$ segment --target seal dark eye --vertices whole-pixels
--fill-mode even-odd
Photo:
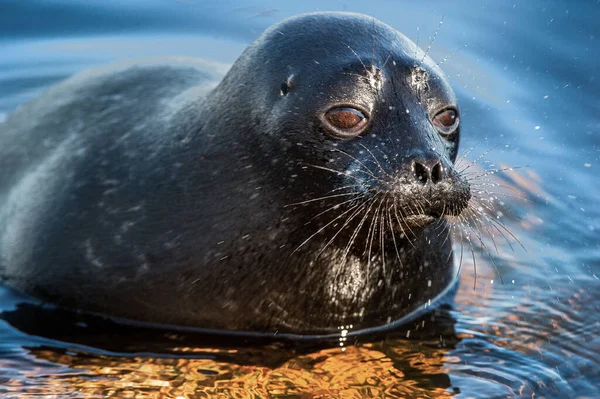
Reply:
[[[432,118],[432,122],[440,134],[444,136],[448,136],[452,134],[457,128],[459,124],[459,119],[457,110],[453,108],[448,108],[439,112]]]
[[[346,137],[353,137],[358,135],[362,132],[368,121],[368,119],[364,113],[357,109],[349,107],[336,107],[327,111],[324,118],[331,129],[337,136]]]

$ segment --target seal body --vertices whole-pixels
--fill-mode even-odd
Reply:
[[[211,329],[269,333],[326,334],[352,324],[353,330],[380,326],[408,316],[449,288],[456,279],[446,215],[458,215],[469,200],[469,186],[453,168],[459,140],[458,111],[454,94],[442,72],[426,54],[394,29],[369,17],[350,13],[311,13],[288,19],[269,29],[250,45],[221,80],[214,67],[181,63],[140,65],[84,72],[60,84],[18,110],[0,125],[0,275],[11,285],[35,297],[57,305],[135,321]]]

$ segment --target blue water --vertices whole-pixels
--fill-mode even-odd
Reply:
[[[33,316],[28,329],[5,318],[0,323],[0,396],[9,398],[50,397],[135,397],[140,398],[267,397],[296,398],[315,397],[600,398],[600,190],[600,0],[561,1],[547,0],[481,2],[477,0],[431,1],[305,1],[282,5],[274,0],[250,3],[240,1],[158,0],[131,1],[3,0],[0,4],[0,119],[56,82],[87,67],[119,59],[187,55],[231,64],[253,38],[282,18],[302,12],[321,10],[346,10],[366,13],[386,22],[426,48],[438,28],[430,53],[446,73],[460,98],[463,147],[472,161],[485,152],[485,159],[498,167],[519,166],[497,178],[513,188],[504,199],[507,208],[502,220],[526,250],[511,238],[514,252],[501,237],[493,254],[496,267],[482,251],[476,252],[477,278],[470,252],[463,261],[460,288],[453,309],[449,311],[450,323],[434,323],[429,335],[406,334],[381,341],[331,349],[298,350],[273,346],[222,347],[212,342],[192,342],[177,336],[163,337],[175,351],[166,355],[135,332],[106,329],[93,333],[80,322],[55,326],[52,320]],[[14,293],[0,286],[0,311],[10,312],[18,301]],[[129,351],[118,351],[111,344],[127,336]],[[86,345],[79,342],[82,334],[89,338]]]

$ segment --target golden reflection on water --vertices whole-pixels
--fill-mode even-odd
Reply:
[[[48,370],[35,369],[28,372],[30,378],[6,383],[5,387],[20,393],[18,397],[23,398],[43,394],[44,398],[80,397],[85,398],[103,397],[148,399],[153,398],[290,398],[440,398],[452,396],[447,390],[448,379],[444,377],[444,363],[457,360],[447,357],[443,349],[408,341],[399,341],[385,346],[373,344],[330,349],[294,356],[276,367],[268,367],[256,365],[242,365],[207,359],[90,356],[76,353],[62,353],[48,349],[30,349],[30,355],[66,367],[59,371],[52,368]],[[216,351],[193,348],[195,352],[210,353]],[[447,386],[434,386],[437,377],[438,384]]]

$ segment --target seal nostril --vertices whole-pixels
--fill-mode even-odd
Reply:
[[[436,184],[438,183],[443,179],[444,175],[444,170],[440,162],[437,162],[433,167],[431,171],[431,177],[432,183]]]
[[[423,184],[426,184],[429,179],[430,176],[428,168],[419,162],[415,161],[413,163],[413,169],[414,175],[417,180]]]

